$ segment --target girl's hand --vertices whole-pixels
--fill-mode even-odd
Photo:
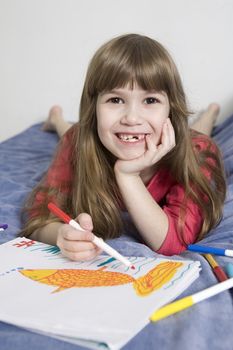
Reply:
[[[154,165],[168,153],[171,149],[175,147],[176,142],[175,141],[175,134],[174,129],[169,118],[168,117],[163,126],[161,136],[161,142],[159,145],[155,145],[152,140],[150,135],[146,135],[146,144],[147,148],[144,154],[137,158],[130,160],[120,160],[118,159],[116,163],[114,168],[115,172],[130,175],[139,175],[141,171]]]
[[[57,241],[57,245],[60,249],[63,255],[74,261],[84,261],[93,259],[100,254],[102,250],[95,245],[92,241],[94,238],[94,234],[91,232],[93,228],[93,224],[90,215],[86,214],[87,213],[82,213],[75,219],[85,231],[81,231],[74,228],[70,225],[66,224],[61,225],[58,231]]]

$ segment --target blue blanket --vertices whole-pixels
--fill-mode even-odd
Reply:
[[[167,350],[173,349],[178,350],[204,350],[208,349],[217,350],[221,349],[228,350],[233,350],[233,295],[231,289],[196,305],[184,311],[169,317],[157,323],[148,325],[125,346],[124,350],[160,349]],[[58,140],[56,134],[41,132],[41,125],[38,124],[0,144],[1,181],[0,186],[0,222],[5,222],[9,224],[9,228],[4,232],[0,234],[0,244],[9,240],[15,238],[21,226],[21,211],[24,200],[34,185],[36,185],[48,167]],[[233,249],[233,115],[213,130],[213,136],[220,147],[223,154],[227,176],[228,186],[228,192],[225,204],[223,218],[219,225],[215,228],[202,240],[202,244]],[[38,349],[51,350],[82,350],[82,347],[30,332],[20,328],[0,322],[0,349],[9,350]],[[202,267],[200,277],[181,296],[192,294],[217,283],[216,278],[205,259],[199,253],[184,252],[178,258],[200,260]],[[110,244],[126,256],[155,256],[154,252],[125,233],[118,239],[109,241]],[[215,258],[223,267],[229,262],[233,262],[232,258],[222,257]]]

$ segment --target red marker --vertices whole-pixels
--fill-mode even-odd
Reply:
[[[126,266],[132,268],[130,269],[135,269],[135,266],[127,259],[107,244],[100,238],[96,236],[94,236],[93,243],[96,245],[111,256],[115,258],[121,262]],[[49,202],[48,206],[49,210],[56,216],[58,217],[66,223],[72,226],[72,227],[82,231],[85,231],[76,221],[72,219],[65,213],[54,204]]]
[[[222,282],[228,279],[228,278],[226,274],[223,269],[222,269],[214,258],[211,254],[204,254],[205,257],[209,263],[213,270],[213,271],[217,278],[219,282]]]

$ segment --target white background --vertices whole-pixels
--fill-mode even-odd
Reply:
[[[211,101],[218,101],[221,106],[220,120],[233,112],[233,0],[101,0],[0,0],[0,118],[1,122],[0,142],[33,124],[44,120],[52,104],[59,104],[63,107],[66,118],[77,121],[80,95],[88,62],[98,47],[107,40],[119,34],[134,32],[150,36],[161,42],[170,52],[177,63],[191,108],[195,111],[205,108]]]

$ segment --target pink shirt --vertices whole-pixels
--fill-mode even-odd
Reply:
[[[184,188],[174,180],[167,169],[160,169],[152,178],[146,187],[154,199],[163,209],[167,216],[169,221],[169,225],[165,240],[160,248],[157,252],[161,254],[168,255],[178,254],[187,249],[186,246],[179,237],[178,228],[178,221],[180,210],[184,197]],[[70,183],[72,187],[73,174],[71,164],[71,148],[69,140],[72,135],[72,127],[65,135],[62,141],[58,152],[48,171],[45,182],[56,189],[59,185],[61,193],[69,191],[67,186],[61,186],[62,182],[64,184]],[[198,206],[193,201],[188,200],[186,204],[184,230],[185,241],[190,244],[196,241],[202,225],[203,220],[201,212]],[[206,149],[207,145],[211,141],[206,135],[196,136],[193,140],[195,148],[201,150]],[[39,192],[36,197],[35,208],[43,202],[45,194]],[[203,173],[210,179],[210,174],[204,169],[202,169]],[[215,147],[213,143],[212,143],[212,151]],[[33,216],[37,215],[35,209]]]

